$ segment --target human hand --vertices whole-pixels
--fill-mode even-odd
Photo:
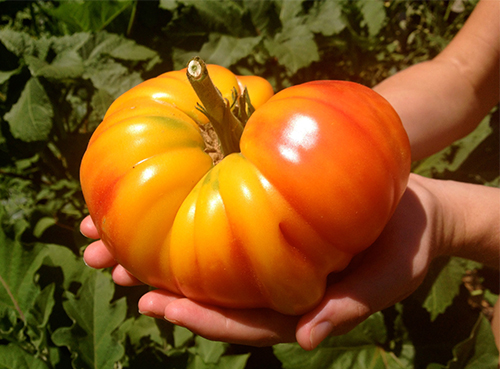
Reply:
[[[267,309],[230,309],[205,305],[167,291],[157,290],[146,293],[139,301],[139,311],[146,315],[166,320],[185,327],[196,333],[209,339],[256,346],[265,346],[283,342],[297,341],[305,350],[314,349],[326,336],[345,334],[372,314],[390,306],[411,294],[421,284],[431,260],[436,255],[441,235],[435,225],[439,209],[436,199],[425,187],[429,180],[412,174],[408,188],[391,220],[375,243],[362,254],[355,258],[347,270],[332,276],[323,300],[316,308],[302,316],[297,317],[283,315]],[[85,250],[84,259],[89,266],[96,268],[113,267],[113,278],[117,284],[129,286],[141,283],[116,263],[101,241],[95,241]],[[90,218],[86,218],[81,225],[82,233],[93,238],[98,236]]]

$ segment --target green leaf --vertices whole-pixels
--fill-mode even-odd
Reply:
[[[14,316],[24,322],[26,322],[28,313],[33,307],[40,292],[40,288],[35,282],[35,274],[40,267],[47,251],[40,245],[36,245],[32,248],[28,249],[23,247],[19,241],[8,238],[2,229],[0,229],[0,317],[4,317],[7,315]],[[0,330],[7,331],[10,327],[4,326],[0,322]],[[0,209],[2,215],[4,209]]]
[[[498,369],[499,365],[499,353],[495,341],[490,322],[481,314],[469,337],[455,346],[453,350],[453,359],[448,362],[446,366],[435,364],[428,365],[428,369],[474,369],[478,368],[485,369]]]
[[[280,344],[273,347],[275,355],[282,363],[284,369],[301,369],[306,368],[327,369],[402,368],[406,368],[405,364],[413,354],[411,347],[407,347],[403,350],[404,360],[399,358],[393,353],[384,350],[383,345],[387,338],[387,334],[382,313],[376,313],[371,316],[352,331],[342,336],[328,337],[313,351],[305,351],[297,344]]]
[[[187,369],[244,369],[249,358],[250,354],[244,354],[242,355],[231,355],[223,356],[215,363],[205,363],[200,356],[194,356],[192,361],[188,364]]]
[[[342,15],[342,1],[326,1],[324,2],[315,2],[307,17],[307,25],[312,32],[323,34],[325,36],[331,36],[339,33],[347,26]]]
[[[436,173],[442,173],[446,170],[453,172],[457,170],[468,157],[481,143],[486,138],[491,134],[492,130],[490,126],[490,121],[491,115],[486,116],[474,131],[465,137],[457,141],[448,147],[437,153],[419,162],[417,166],[413,168],[413,172],[424,176],[431,177]]]
[[[121,41],[116,47],[109,51],[110,56],[118,59],[136,61],[141,61],[150,59],[154,58],[157,54],[156,52],[144,46],[136,44],[133,40],[121,39]]]
[[[52,105],[42,85],[36,77],[32,77],[26,84],[18,101],[13,106],[9,112],[5,114],[4,118],[9,124],[11,133],[14,137],[26,142],[39,141],[47,140],[53,124],[52,119],[54,114]]]
[[[269,13],[274,12],[274,2],[270,1],[243,0],[244,7],[249,11],[252,21],[253,25],[259,34],[263,34],[267,35],[271,32],[273,25],[272,17]]]
[[[27,316],[28,329],[27,331],[32,343],[39,352],[42,347],[47,347],[47,325],[55,303],[54,294],[56,284],[52,283],[44,288],[37,297],[33,308],[29,312]]]
[[[21,68],[19,68],[9,71],[0,71],[0,85],[4,83],[9,80],[12,76],[18,74],[21,70]]]
[[[51,41],[52,43],[51,47],[57,54],[69,51],[77,51],[88,41],[92,34],[85,32],[74,33],[74,34],[57,37],[51,37]]]
[[[211,63],[226,67],[229,67],[236,63],[240,60],[250,55],[255,47],[263,39],[259,36],[255,37],[237,38],[232,36],[222,35],[213,33],[209,35],[209,40],[202,47],[199,53],[200,57],[208,63]]]
[[[175,325],[173,328],[173,332],[174,344],[176,348],[180,348],[184,346],[194,338],[194,334],[186,328],[179,326]]]
[[[34,41],[27,33],[15,31],[7,28],[0,30],[0,40],[8,50],[20,58],[27,50],[31,53],[33,49],[33,45]]]
[[[43,263],[44,265],[52,267],[57,267],[61,268],[64,278],[62,282],[62,287],[66,290],[68,290],[73,282],[80,283],[84,283],[93,271],[92,269],[86,266],[82,258],[75,255],[68,247],[50,244],[44,246],[46,251]]]
[[[431,321],[433,321],[449,307],[453,303],[453,299],[459,294],[459,289],[462,282],[462,278],[468,270],[480,268],[481,264],[461,258],[452,257],[448,259],[436,259],[431,266],[425,281],[413,295],[422,302],[422,306],[430,313]]]
[[[195,344],[194,348],[191,348],[190,351],[201,357],[204,363],[209,364],[213,363],[217,363],[229,346],[229,344],[224,342],[212,341],[204,338],[200,336],[195,336]]]
[[[47,229],[56,224],[56,220],[52,217],[43,217],[37,222],[33,230],[33,235],[38,238],[42,236],[46,229]]]
[[[50,368],[44,361],[25,351],[17,345],[11,343],[7,345],[0,345],[0,369],[48,369]]]
[[[364,21],[368,27],[369,35],[372,37],[377,35],[381,30],[386,18],[386,14],[383,0],[364,0],[357,3],[361,12],[363,16]]]
[[[45,10],[54,17],[63,22],[67,25],[71,33],[83,31],[98,31],[103,29],[122,13],[133,5],[133,1],[129,0],[122,0],[118,1],[67,1],[61,2],[57,8]]]
[[[78,78],[84,73],[84,67],[82,59],[76,50],[67,50],[58,54],[50,64],[37,58],[28,55],[25,59],[30,69],[32,76],[40,77],[41,76],[50,79],[55,79]]]
[[[179,4],[178,4],[177,0],[160,0],[159,3],[159,8],[169,10],[171,11],[176,9],[177,8]]]
[[[279,63],[285,67],[293,74],[301,68],[309,66],[313,62],[319,60],[319,55],[317,45],[314,39],[314,35],[306,24],[299,24],[300,19],[297,19],[297,22],[288,22],[285,28],[272,39],[265,39],[264,44],[270,55],[276,57]]]
[[[114,364],[120,360],[124,354],[124,346],[113,336],[125,318],[127,306],[124,297],[110,304],[114,291],[114,285],[109,276],[102,272],[93,271],[80,289],[77,296],[68,292],[64,295],[68,298],[63,303],[64,309],[74,323],[71,327],[58,328],[52,335],[53,342],[59,346],[67,346],[72,354],[74,367],[81,368],[112,368]]]
[[[193,6],[199,14],[201,19],[211,28],[217,30],[223,30],[233,35],[239,35],[245,32],[245,30],[241,21],[243,15],[244,9],[239,1],[211,0],[207,1],[191,0],[183,0],[182,3],[189,6]],[[164,3],[163,5],[169,5]]]
[[[142,82],[143,80],[138,73],[134,72],[129,75],[127,68],[120,64],[111,60],[106,60],[88,67],[86,69],[84,77],[90,79],[96,88],[106,92],[115,99],[128,90]]]
[[[141,314],[138,318],[131,318],[127,320],[128,324],[125,323],[120,326],[120,329],[123,333],[128,335],[131,345],[135,347],[138,352],[143,345],[144,338],[149,337],[150,340],[155,343],[159,346],[163,346],[165,343],[162,337],[162,333],[155,319]]]

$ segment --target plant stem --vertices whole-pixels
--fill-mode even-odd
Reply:
[[[203,60],[198,57],[194,57],[188,64],[187,71],[187,77],[198,97],[203,105],[200,109],[209,119],[219,139],[224,156],[240,151],[239,146],[239,141],[243,131],[243,125],[237,117],[231,112],[231,105],[222,95],[213,83],[209,75],[207,67]]]

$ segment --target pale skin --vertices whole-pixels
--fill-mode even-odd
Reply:
[[[146,293],[139,301],[139,311],[146,315],[175,323],[209,339],[256,346],[265,346],[283,342],[297,342],[306,350],[314,349],[327,336],[347,333],[371,314],[389,307],[410,295],[421,283],[432,259],[445,255],[458,256],[478,261],[495,268],[499,268],[500,222],[500,189],[477,185],[429,179],[412,174],[406,191],[394,215],[376,242],[364,253],[357,257],[337,281],[329,286],[321,304],[303,316],[291,317],[267,310],[237,310],[204,305],[166,291],[157,290]],[[391,77],[374,88],[396,108],[410,137],[413,159],[423,158],[443,148],[472,131],[499,100],[500,2],[496,0],[481,0],[464,27],[445,50],[434,59],[410,68]],[[84,254],[85,263],[94,268],[113,268],[113,279],[118,285],[133,286],[141,283],[116,262],[99,239],[87,247]],[[88,216],[81,223],[81,232],[91,238],[100,238],[92,221]],[[494,331],[500,330],[497,318],[494,322]]]

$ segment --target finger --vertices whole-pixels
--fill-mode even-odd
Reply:
[[[112,267],[116,265],[116,262],[111,254],[100,239],[90,244],[85,250],[83,256],[85,263],[90,267],[97,269]]]
[[[173,323],[187,328],[193,332],[210,340],[255,346],[268,346],[278,343],[295,341],[295,328],[299,317],[283,315],[267,309],[231,309],[208,306],[185,298],[180,298],[169,303],[166,307],[164,313],[165,319]]]
[[[112,277],[115,283],[122,286],[127,286],[129,287],[134,286],[140,285],[144,284],[140,281],[130,273],[122,266],[121,265],[117,265],[113,268],[112,273]]]
[[[82,221],[80,225],[80,230],[83,235],[89,238],[95,239],[99,239],[99,235],[95,226],[90,216],[86,216]]]
[[[147,293],[141,297],[138,303],[139,312],[144,315],[160,319],[164,319],[164,312],[167,305],[181,297],[168,291],[162,290],[154,290]]]
[[[379,239],[369,248],[354,268],[348,271],[340,281],[329,286],[321,304],[312,311],[303,316],[298,324],[297,333],[297,340],[304,349],[309,350],[314,348],[329,335],[338,335],[347,333],[373,313],[384,309],[403,299],[415,290],[424,278],[429,261],[429,249],[422,240],[430,237],[426,235],[426,217],[417,200],[414,196],[406,196],[402,206]],[[402,223],[403,219],[410,219],[413,228],[404,227]],[[405,212],[410,213],[411,218],[407,217]]]

